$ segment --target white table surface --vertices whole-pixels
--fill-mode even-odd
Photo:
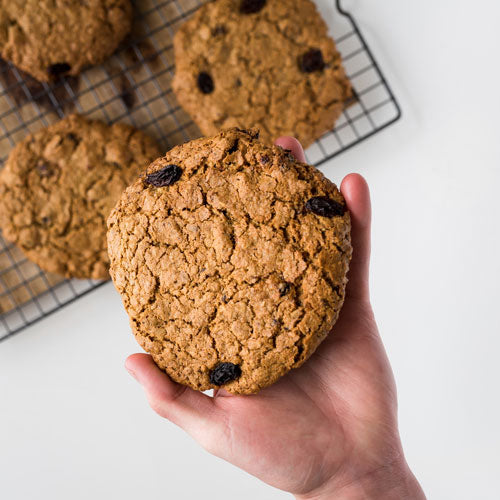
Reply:
[[[409,462],[431,500],[498,500],[500,495],[497,483],[500,463],[500,264],[500,89],[500,8],[498,2],[485,0],[347,1],[402,104],[404,120],[328,164],[323,171],[336,182],[352,170],[364,174],[371,185],[374,206],[372,296],[377,318],[396,376],[399,391],[401,435]],[[0,345],[0,498],[7,500],[128,499],[276,499],[289,497],[201,450],[187,435],[149,410],[139,385],[122,369],[125,356],[138,350],[119,298],[110,284]]]

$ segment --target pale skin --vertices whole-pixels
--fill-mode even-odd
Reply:
[[[364,499],[379,500],[425,499],[425,495],[406,463],[398,431],[396,387],[390,365],[379,334],[370,303],[368,278],[369,272],[371,209],[368,185],[360,175],[350,174],[344,178],[341,188],[351,215],[353,253],[345,302],[338,320],[331,333],[307,362],[301,367],[292,371],[272,386],[252,396],[234,396],[221,389],[212,397],[175,383],[163,372],[158,369],[149,355],[136,353],[127,359],[126,368],[143,387],[153,410],[181,427],[209,452],[228,461],[273,486],[289,492],[299,500],[359,500]],[[299,160],[305,161],[304,152],[295,138],[278,138],[277,144],[292,151]]]

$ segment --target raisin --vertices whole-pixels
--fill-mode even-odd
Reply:
[[[162,187],[169,186],[173,184],[180,179],[183,171],[181,167],[171,164],[157,171],[146,176],[146,182],[156,187]]]
[[[57,63],[52,65],[48,67],[48,71],[49,75],[53,77],[57,77],[62,75],[70,71],[71,70],[71,66],[67,63],[63,62],[65,63]]]
[[[214,368],[210,374],[210,382],[215,385],[220,386],[237,379],[241,376],[241,369],[238,365],[231,363],[220,363]]]
[[[325,64],[322,53],[319,49],[311,49],[299,58],[299,66],[301,70],[305,73],[311,73],[317,71],[321,71],[325,68]]]
[[[263,9],[266,4],[266,0],[241,0],[239,9],[241,14],[251,14],[256,13]]]
[[[280,284],[278,288],[279,289],[280,297],[282,297],[286,295],[290,290],[291,286],[290,283],[286,282],[284,282]]]
[[[336,201],[326,197],[321,196],[319,197],[314,197],[307,201],[305,206],[306,210],[307,210],[317,215],[331,218],[337,216],[341,216],[345,213],[345,209],[344,205]]]
[[[51,217],[47,216],[43,216],[41,220],[42,224],[46,226],[50,225],[51,221]]]
[[[197,83],[199,88],[202,93],[207,94],[211,94],[214,90],[214,83],[212,78],[209,74],[205,72],[201,72],[198,76]]]
[[[260,156],[259,161],[264,165],[268,164],[270,161],[270,160],[269,156],[264,154],[265,155]]]

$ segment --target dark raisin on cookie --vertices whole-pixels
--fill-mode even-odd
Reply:
[[[48,67],[48,72],[50,76],[55,77],[61,76],[67,73],[71,70],[71,66],[67,63],[66,62],[62,63],[57,63],[52,65]]]
[[[256,13],[263,9],[266,4],[266,0],[241,0],[239,9],[241,14],[251,14]]]
[[[209,74],[205,72],[201,72],[198,76],[197,83],[199,88],[201,92],[205,94],[209,94],[213,92],[214,90],[214,83],[212,78]]]
[[[173,184],[180,179],[183,171],[181,167],[171,164],[157,171],[146,176],[146,182],[151,185],[157,187],[164,187],[169,186]]]
[[[220,386],[237,379],[241,376],[241,369],[238,365],[231,363],[224,362],[219,364],[211,371],[210,376],[210,382],[215,385]]]
[[[325,67],[325,64],[321,50],[317,49],[311,49],[299,58],[299,66],[302,72],[306,73],[310,73],[318,71],[322,71]]]
[[[336,201],[329,198],[322,196],[314,197],[307,201],[305,206],[306,210],[307,210],[317,215],[330,218],[337,216],[341,216],[345,213],[345,209],[344,205]]]

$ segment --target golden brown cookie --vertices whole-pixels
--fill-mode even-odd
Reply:
[[[5,238],[17,244],[27,257],[46,271],[77,278],[107,279],[109,262],[106,246],[106,219],[122,192],[161,151],[151,138],[127,125],[117,124],[110,126],[98,121],[90,121],[78,115],[73,115],[49,127],[29,136],[14,148],[0,174],[0,224]]]
[[[176,71],[173,88],[179,101],[205,135],[213,135],[221,129],[232,127],[259,127],[263,141],[270,143],[281,135],[295,136],[306,147],[332,127],[344,108],[344,103],[353,95],[333,40],[327,35],[327,27],[312,0],[215,0],[204,5],[177,32],[174,39]]]
[[[111,264],[110,273],[122,298],[138,342],[173,380],[199,390],[223,386],[230,392],[244,394],[257,392],[306,360],[330,331],[343,304],[349,260],[351,255],[349,214],[339,190],[314,167],[301,163],[280,147],[263,145],[253,132],[231,129],[211,138],[202,138],[174,148],[148,168],[146,173],[126,190],[108,220],[108,245]]]
[[[129,0],[0,0],[0,53],[1,57],[12,62],[21,69],[27,72],[40,81],[48,81],[63,75],[77,75],[86,66],[98,64],[111,55],[131,29],[132,7]]]

